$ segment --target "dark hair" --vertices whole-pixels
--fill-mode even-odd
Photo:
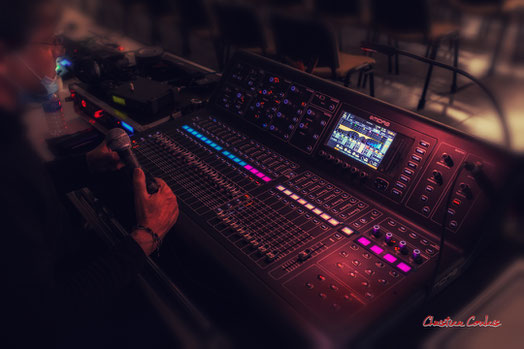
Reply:
[[[10,50],[16,49],[25,45],[33,30],[37,21],[38,15],[38,11],[46,0],[0,0],[0,42]]]

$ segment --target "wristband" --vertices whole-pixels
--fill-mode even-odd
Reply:
[[[142,230],[146,232],[152,236],[153,240],[153,244],[155,248],[153,252],[158,252],[162,243],[162,239],[159,236],[159,235],[154,232],[148,227],[143,226],[141,225],[137,225],[135,228],[135,230]]]

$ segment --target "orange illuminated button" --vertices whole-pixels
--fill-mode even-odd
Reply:
[[[346,226],[347,227],[343,227],[340,231],[346,235],[347,236],[351,236],[354,232],[354,230]]]

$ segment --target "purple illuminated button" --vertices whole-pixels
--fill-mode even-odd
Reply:
[[[356,240],[362,245],[365,246],[369,245],[371,242],[370,240],[364,237],[360,237],[360,238]]]
[[[411,267],[405,263],[404,262],[400,262],[397,266],[397,268],[406,273],[410,271],[411,269]]]
[[[377,254],[381,254],[384,250],[380,247],[377,245],[375,245],[370,248],[372,252],[373,252]]]
[[[395,263],[393,262],[397,261],[397,258],[390,254],[385,254],[383,257],[386,261],[390,263]]]

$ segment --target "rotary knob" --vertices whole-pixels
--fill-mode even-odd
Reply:
[[[438,185],[442,185],[443,181],[443,178],[441,173],[437,170],[433,170],[432,175],[432,176],[434,180]]]
[[[422,258],[421,253],[419,249],[414,249],[412,253],[412,257],[413,259],[416,263],[420,263],[422,262]]]
[[[454,163],[454,162],[452,158],[449,154],[445,153],[442,154],[442,159],[447,166],[449,167],[453,167]]]
[[[393,235],[391,232],[389,232],[385,234],[385,242],[390,246],[392,246],[394,244]]]
[[[376,237],[379,237],[381,233],[381,229],[380,225],[374,225],[372,228],[372,235]]]
[[[400,241],[399,244],[399,249],[402,254],[406,254],[408,253],[408,249],[406,241]]]

